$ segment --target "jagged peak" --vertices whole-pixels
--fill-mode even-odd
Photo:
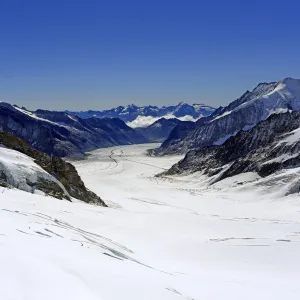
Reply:
[[[277,81],[271,82],[262,82],[257,85],[253,90],[252,93],[258,91],[265,89],[263,88],[269,89],[267,88],[273,87],[275,88],[281,85],[281,84],[285,84],[288,88],[289,86],[294,87],[295,85],[298,87],[300,87],[300,79],[296,79],[291,77],[287,77],[283,79],[276,82]]]
[[[124,107],[127,108],[138,108],[138,106],[137,106],[133,103],[130,104]]]
[[[0,102],[0,106],[4,107],[13,108],[18,108],[18,106],[17,105],[13,105],[9,103],[5,102]]]
[[[282,80],[280,81],[283,82],[287,83],[290,82],[296,82],[294,81],[299,82],[300,82],[300,79],[298,79],[290,77],[287,77]]]
[[[188,105],[189,107],[189,104],[183,101],[179,102],[176,106],[177,107],[187,106]]]
[[[260,92],[269,91],[270,87],[271,89],[276,87],[277,86],[279,82],[262,82],[258,84],[250,93],[255,93]]]

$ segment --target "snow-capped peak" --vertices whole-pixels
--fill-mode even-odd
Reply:
[[[233,102],[222,110],[222,114],[215,114],[215,119],[219,119],[221,117],[240,110],[252,105],[260,106],[264,107],[265,112],[263,119],[267,117],[272,113],[276,113],[276,111],[282,111],[282,109],[300,110],[300,79],[286,78],[277,82],[265,83],[260,83],[254,88],[252,92],[246,92],[242,97],[237,100]]]
[[[201,148],[205,146],[220,144],[224,143],[228,138],[235,135],[241,130],[249,130],[259,122],[266,119],[273,114],[284,113],[288,111],[296,111],[300,110],[300,80],[288,77],[277,82],[263,83],[258,84],[251,92],[247,91],[242,96],[225,107],[221,107],[215,111],[212,115],[203,121],[198,121],[194,129],[192,130],[187,129],[186,134],[182,134],[182,139],[177,138],[176,142],[171,138],[162,144],[160,151],[164,153],[170,153],[179,149],[184,152],[190,149]]]
[[[179,104],[171,106],[165,106],[159,107],[151,105],[145,106],[139,106],[132,104],[125,106],[120,106],[116,108],[108,110],[100,111],[73,112],[68,112],[69,114],[76,115],[82,118],[88,118],[92,116],[100,118],[119,118],[128,123],[133,124],[137,123],[140,124],[148,124],[149,126],[151,121],[151,125],[155,120],[167,116],[172,116],[172,118],[182,118],[196,120],[201,117],[210,115],[215,109],[209,106],[201,104],[195,104],[191,105],[185,102],[180,102]],[[147,118],[141,122],[141,118]],[[131,123],[136,120],[138,122]]]

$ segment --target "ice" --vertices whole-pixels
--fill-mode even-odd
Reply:
[[[39,178],[52,182],[58,184],[67,196],[68,194],[63,185],[55,178],[44,170],[38,165],[34,161],[31,157],[14,150],[8,149],[0,146],[0,175],[6,178],[4,181],[12,186],[25,191],[30,192],[36,192],[35,184]]]
[[[145,300],[212,300],[299,299],[300,260],[299,255],[300,247],[299,196],[279,197],[267,192],[267,183],[263,185],[264,193],[256,185],[261,179],[252,173],[209,187],[203,174],[196,174],[173,178],[158,178],[153,176],[168,168],[181,158],[177,156],[159,157],[147,157],[147,149],[158,146],[149,144],[107,148],[94,151],[84,160],[74,163],[87,186],[102,197],[110,207],[106,208],[86,204],[78,201],[70,202],[0,187],[0,300],[54,300],[87,300],[94,299],[117,300],[122,299]],[[296,170],[290,170],[291,178],[297,179]]]

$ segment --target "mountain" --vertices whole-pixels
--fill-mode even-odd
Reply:
[[[43,110],[38,110],[35,112],[31,112],[25,109],[2,102],[0,105],[0,130],[10,132],[26,141],[33,147],[39,150],[59,157],[74,156],[82,157],[86,151],[92,150],[101,147],[106,147],[118,145],[141,143],[147,142],[146,138],[128,126],[120,119],[112,118],[101,119],[97,118],[82,119],[78,117],[71,116],[63,112],[55,112]]]
[[[296,111],[272,115],[266,120],[260,122],[249,131],[241,131],[236,135],[230,138],[221,145],[217,145],[205,147],[198,150],[192,150],[188,152],[184,158],[169,170],[163,173],[163,175],[174,175],[194,173],[200,171],[209,176],[215,176],[214,182],[246,172],[256,172],[259,176],[264,177],[268,176],[283,169],[290,169],[300,166],[300,112]],[[299,179],[293,187],[299,190],[300,186]]]
[[[187,123],[191,124],[194,122],[188,121],[179,121],[181,120],[175,118],[169,119],[161,118],[156,121],[152,124],[147,127],[141,128],[136,128],[137,131],[148,139],[149,141],[154,142],[161,142],[165,141],[168,137],[171,131],[179,124],[187,124]]]
[[[209,115],[214,112],[215,108],[202,104],[196,104],[190,105],[186,103],[182,102],[177,105],[173,106],[165,106],[161,107],[153,106],[145,106],[139,107],[133,104],[126,106],[121,106],[109,110],[97,111],[92,110],[86,111],[77,112],[71,111],[66,111],[67,114],[74,116],[78,116],[84,119],[92,117],[103,118],[119,118],[133,127],[146,127],[150,125],[162,117],[167,118],[178,118],[184,121],[188,121],[197,120],[198,118],[205,117]]]
[[[61,199],[71,200],[71,197],[90,203],[106,206],[106,204],[94,193],[88,190],[81,179],[73,165],[57,157],[50,156],[31,147],[21,139],[7,132],[0,132],[0,185],[7,187],[11,186],[29,192],[34,193],[41,190],[44,194]]]
[[[228,105],[229,106],[219,108],[209,116],[201,119],[186,128],[175,128],[170,134],[167,140],[159,148],[152,151],[153,154],[159,155],[177,153],[185,153],[189,150],[196,149],[211,145],[218,145],[223,143],[230,137],[235,135],[241,130],[249,130],[260,121],[265,119],[272,114],[286,112],[289,110],[300,110],[300,80],[291,78],[287,78],[278,82],[265,83],[261,83],[251,92],[248,91],[239,98]]]

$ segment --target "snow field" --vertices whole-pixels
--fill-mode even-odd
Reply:
[[[110,207],[106,208],[86,204],[76,201],[72,203],[38,195],[34,195],[17,190],[0,189],[0,299],[6,300],[101,299],[192,300],[239,299],[299,299],[300,260],[299,255],[300,245],[299,196],[277,197],[264,193],[254,185],[260,180],[254,173],[209,187],[201,174],[172,178],[157,178],[153,176],[174,164],[181,157],[146,157],[146,150],[158,145],[145,145],[116,147],[93,151],[86,160],[74,163],[87,186],[102,197]],[[244,185],[236,184],[243,181]]]

